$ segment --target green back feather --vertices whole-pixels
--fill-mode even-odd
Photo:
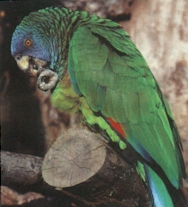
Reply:
[[[172,184],[178,189],[181,185],[181,178],[185,175],[180,147],[176,143],[176,138],[172,131],[171,126],[168,119],[172,119],[171,113],[165,100],[162,96],[157,83],[150,71],[144,59],[139,52],[126,33],[115,25],[110,26],[110,22],[108,22],[108,26],[106,27],[92,24],[80,27],[76,30],[70,43],[68,61],[68,66],[71,79],[75,83],[74,87],[84,95],[87,100],[89,105],[93,111],[100,111],[104,116],[112,118],[123,126],[128,141],[147,161],[151,158],[155,160],[164,171]]]

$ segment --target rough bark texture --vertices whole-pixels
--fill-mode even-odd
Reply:
[[[72,9],[81,10],[85,10],[97,15],[101,17],[109,18],[114,19],[122,19],[126,20],[130,18],[130,8],[132,4],[133,4],[135,0],[109,0],[105,1],[97,0],[89,0],[91,1],[85,0],[78,0],[80,1],[74,0],[60,0],[60,1],[64,6]]]
[[[9,184],[30,185],[39,182],[42,176],[41,169],[42,162],[42,158],[36,156],[20,154],[16,153],[6,152],[1,151],[1,174],[2,182],[8,184]]]

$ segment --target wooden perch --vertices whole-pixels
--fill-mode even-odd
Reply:
[[[41,177],[41,167],[43,159],[39,157],[25,154],[14,153],[12,152],[7,152],[1,151],[1,176],[3,183],[8,184],[12,184],[27,185],[34,184],[40,181]]]
[[[70,129],[63,136],[58,138],[53,144],[47,153],[42,164],[42,158],[36,157],[29,155],[24,155],[6,152],[2,152],[2,180],[9,183],[26,184],[32,184],[41,181],[41,173],[46,183],[57,188],[63,188],[60,191],[73,199],[83,203],[87,206],[95,205],[98,206],[102,205],[115,207],[119,206],[148,206],[145,187],[134,169],[123,160],[110,148],[106,144],[100,137],[100,136],[86,130]],[[51,188],[54,192],[54,188]]]

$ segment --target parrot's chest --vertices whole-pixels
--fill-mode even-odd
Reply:
[[[53,106],[58,109],[64,112],[72,114],[78,112],[80,105],[80,96],[75,92],[73,88],[69,77],[66,73],[62,80],[58,83],[52,95],[51,96],[51,101]]]

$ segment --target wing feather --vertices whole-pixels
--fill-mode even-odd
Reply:
[[[73,86],[76,90],[81,92],[86,99],[89,105],[93,111],[102,113],[105,117],[112,118],[115,122],[120,123],[124,130],[127,140],[148,162],[151,158],[156,161],[166,174],[173,185],[177,188],[181,185],[181,179],[184,174],[184,167],[181,153],[180,144],[175,144],[180,142],[175,125],[170,124],[169,119],[173,120],[170,110],[158,87],[157,83],[150,71],[144,59],[124,31],[118,28],[117,30],[107,27],[102,27],[82,26],[77,29],[70,43],[69,51],[68,66],[69,72]]]

